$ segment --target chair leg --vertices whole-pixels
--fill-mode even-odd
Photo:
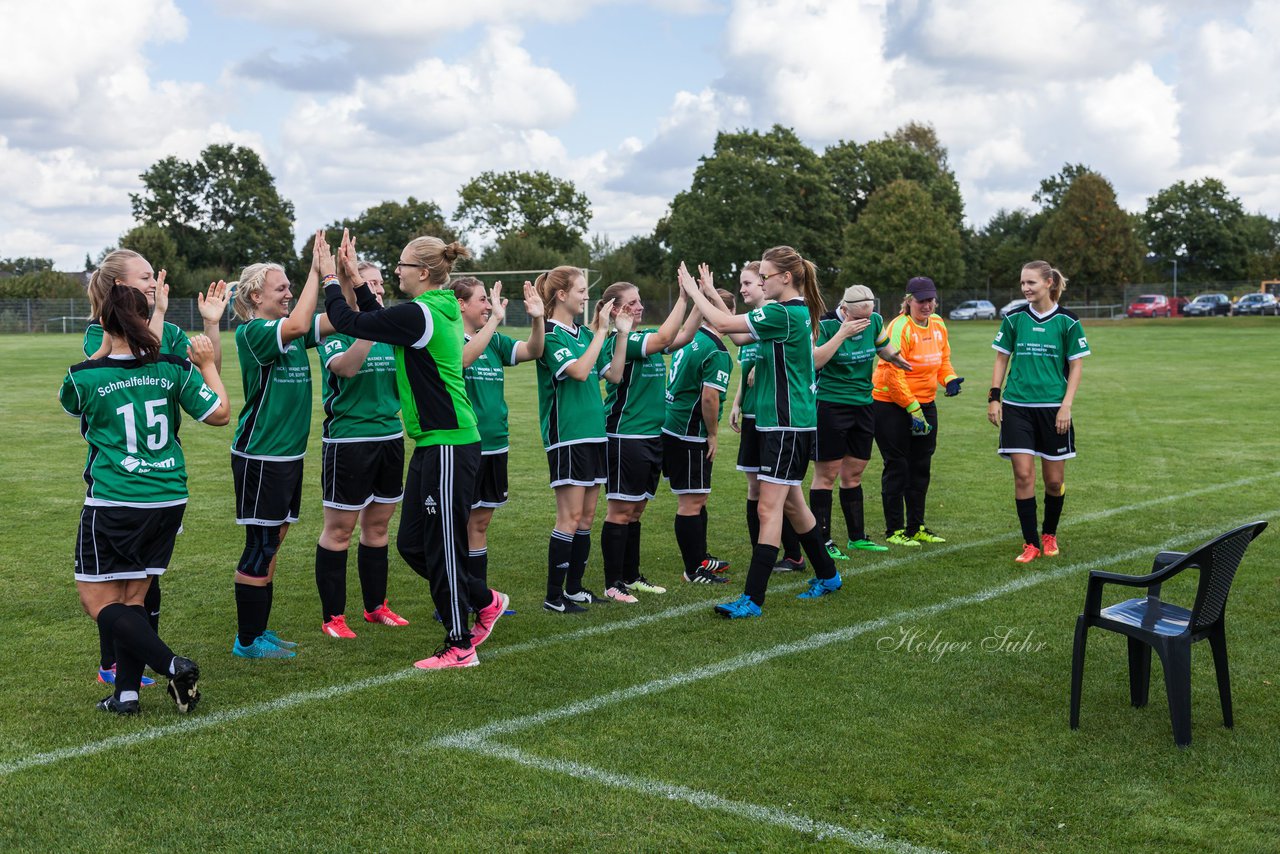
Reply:
[[[1224,626],[1220,626],[1208,637],[1213,656],[1223,715],[1224,727],[1233,728],[1233,713],[1225,632]]]
[[[1128,654],[1131,703],[1134,708],[1141,708],[1148,704],[1151,660],[1152,651],[1149,645],[1133,638],[1128,638]]]
[[[1190,652],[1190,644],[1169,644],[1160,646],[1160,652],[1175,744],[1179,747],[1188,747],[1191,742]]]
[[[1073,647],[1070,698],[1069,724],[1071,729],[1078,729],[1083,670],[1085,653],[1087,624],[1085,615],[1081,614],[1078,618],[1075,631]]]

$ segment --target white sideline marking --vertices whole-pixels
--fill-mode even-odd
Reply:
[[[1146,545],[1092,561],[1070,564],[1051,570],[1017,577],[1003,584],[929,605],[903,610],[897,613],[834,630],[817,633],[803,639],[749,652],[691,670],[613,691],[553,709],[492,722],[486,725],[435,739],[427,745],[470,749],[495,737],[566,718],[577,717],[608,706],[755,666],[783,656],[814,651],[882,628],[916,621],[966,605],[980,603],[1069,575],[1107,566],[1153,553],[1154,546]],[[1221,526],[1185,534],[1172,542],[1198,542],[1222,532]],[[1270,517],[1280,512],[1273,510],[1249,519]]]
[[[301,692],[235,709],[230,709],[80,745],[43,752],[0,763],[0,778],[22,771],[99,753],[110,749],[140,744],[173,734],[194,732],[212,726],[291,708],[306,703],[330,699],[366,689],[384,686],[413,676],[417,671],[411,667],[401,670],[312,691]],[[485,659],[646,625],[697,611],[708,606],[705,600],[646,615],[498,648],[485,655]],[[1195,489],[1187,492],[1114,508],[1074,518],[1074,522],[1088,522],[1139,509],[1180,500],[1276,477],[1273,473]],[[1016,535],[1011,533],[1000,537],[927,549],[929,555],[936,556],[964,549],[994,544]],[[846,577],[908,563],[925,555],[911,555],[879,562],[875,564],[841,572]],[[776,592],[786,592],[803,587],[799,582],[771,588]]]
[[[936,850],[888,838],[878,832],[853,830],[839,825],[823,822],[776,808],[726,799],[712,793],[654,780],[610,772],[575,762],[537,757],[512,747],[490,742],[479,742],[467,748],[473,752],[510,761],[539,770],[565,775],[647,796],[662,798],[691,805],[700,809],[721,811],[763,824],[770,824],[814,836],[819,840],[838,840],[866,849],[904,854],[941,854]]]

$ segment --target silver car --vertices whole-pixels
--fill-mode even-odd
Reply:
[[[983,300],[968,300],[961,303],[949,312],[948,319],[953,320],[994,320],[996,316],[996,309],[991,301]]]
[[[1006,317],[1012,312],[1029,304],[1029,301],[1025,299],[1020,298],[1011,301],[1001,308],[1000,313],[1001,318]]]

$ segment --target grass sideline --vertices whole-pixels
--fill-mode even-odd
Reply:
[[[179,718],[157,688],[144,691],[141,718],[116,721],[92,709],[105,690],[92,681],[96,634],[76,603],[69,566],[85,446],[54,398],[63,372],[78,351],[78,336],[0,336],[1,573],[9,593],[0,605],[10,655],[0,685],[0,841],[5,850],[192,847],[290,850],[338,846],[459,850],[489,843],[524,849],[786,849],[838,845],[897,851],[1273,850],[1280,798],[1274,771],[1280,736],[1275,610],[1280,531],[1270,529],[1250,550],[1228,608],[1236,729],[1222,729],[1207,649],[1195,651],[1192,748],[1174,749],[1156,667],[1150,707],[1129,709],[1123,642],[1091,636],[1080,731],[1065,726],[1071,636],[1089,566],[1142,572],[1156,550],[1275,511],[1280,440],[1266,416],[1280,409],[1275,319],[1086,322],[1092,346],[1075,412],[1081,457],[1070,464],[1061,558],[1014,569],[1018,540],[1008,465],[996,456],[983,393],[991,367],[993,323],[949,323],[965,394],[939,402],[942,420],[928,522],[949,544],[854,558],[842,594],[809,604],[792,600],[798,578],[776,578],[763,620],[729,624],[711,618],[708,605],[737,594],[748,554],[742,524],[743,479],[731,466],[737,439],[725,428],[711,503],[712,550],[734,562],[734,584],[715,590],[680,585],[672,531],[673,497],[663,492],[646,513],[644,572],[672,589],[635,606],[601,606],[574,622],[539,609],[547,536],[554,514],[537,428],[532,365],[510,370],[512,502],[494,516],[490,572],[519,613],[501,622],[475,670],[427,675],[405,669],[439,642],[425,585],[393,557],[390,601],[414,623],[398,631],[354,622],[356,642],[322,638],[311,566],[319,522],[317,430],[313,428],[303,515],[283,547],[273,627],[304,645],[295,662],[243,662],[228,655],[234,623],[229,577],[242,540],[231,519],[230,431],[183,424],[193,495],[165,588],[163,631],[175,648],[201,662],[206,701],[190,719]],[[869,528],[879,524],[877,459],[867,469]],[[229,351],[226,381],[237,407],[243,391]],[[360,607],[354,567],[350,567],[349,612]],[[1165,589],[1188,600],[1192,577]],[[981,648],[1010,630],[1002,653]],[[587,577],[599,582],[598,541]],[[484,726],[502,734],[457,741]]]

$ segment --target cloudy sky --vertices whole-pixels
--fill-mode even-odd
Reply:
[[[193,158],[210,142],[232,142],[256,148],[297,210],[299,233],[389,199],[428,198],[452,213],[460,185],[483,170],[542,169],[575,182],[594,202],[593,231],[618,239],[650,230],[722,129],[791,127],[812,146],[878,137],[911,119],[935,124],[961,183],[969,221],[980,226],[1000,207],[1028,206],[1039,181],[1069,162],[1084,162],[1111,178],[1125,207],[1141,210],[1147,196],[1176,180],[1216,175],[1253,211],[1280,214],[1280,3],[1224,0],[905,0],[893,3],[833,0],[474,0],[456,4],[429,0],[0,0],[5,71],[0,77],[0,256],[50,256],[73,270],[132,226],[128,193],[139,188],[138,174],[165,155]]]

